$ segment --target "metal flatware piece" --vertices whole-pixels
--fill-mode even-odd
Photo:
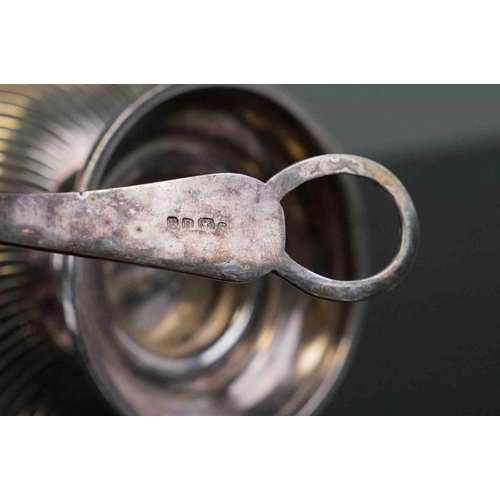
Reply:
[[[282,171],[265,183],[241,174],[214,174],[130,187],[74,193],[36,194],[0,194],[0,242],[59,253],[118,261],[188,273],[231,282],[249,282],[272,271],[306,293],[325,299],[339,301],[360,301],[389,290],[396,286],[410,270],[416,255],[419,236],[418,218],[409,194],[397,178],[384,167],[368,159],[347,155],[325,155],[300,162]],[[368,178],[376,182],[394,198],[400,218],[402,233],[400,249],[393,261],[382,271],[372,277],[356,281],[339,281],[320,276],[304,268],[290,258],[285,251],[285,218],[280,202],[285,195],[306,181],[333,174],[350,174]]]

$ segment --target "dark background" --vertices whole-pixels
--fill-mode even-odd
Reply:
[[[500,286],[500,86],[369,86],[289,85],[289,89],[324,126],[340,145],[343,152],[369,157],[390,168],[405,184],[417,207],[421,224],[421,246],[416,264],[411,274],[396,290],[370,301],[362,334],[350,369],[339,391],[325,410],[325,414],[500,414],[500,328],[498,299]],[[395,253],[398,236],[396,211],[370,183],[360,182],[365,201],[373,269],[381,269]]]

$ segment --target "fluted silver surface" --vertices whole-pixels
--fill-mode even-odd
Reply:
[[[72,178],[81,170],[99,137],[116,116],[150,86],[144,85],[0,85],[0,192],[20,193],[54,191],[70,187]],[[52,304],[43,296],[47,287],[51,287],[51,276],[41,276],[43,267],[37,265],[37,260],[46,258],[29,251],[0,246],[0,414],[102,413],[107,411],[78,368],[74,359],[65,355],[53,344],[57,337],[51,336],[47,330],[57,329],[59,325],[50,325]]]

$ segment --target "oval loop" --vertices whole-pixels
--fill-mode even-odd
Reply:
[[[417,213],[409,194],[403,185],[388,169],[370,159],[349,155],[325,155],[300,162],[284,170],[269,180],[266,187],[270,196],[280,200],[288,193],[305,182],[328,175],[347,174],[368,178],[375,182],[391,195],[397,206],[402,232],[399,251],[390,264],[382,271],[368,278],[355,281],[341,281],[323,277],[301,266],[285,253],[273,272],[306,293],[324,299],[348,302],[361,301],[390,290],[399,284],[411,269],[416,257],[419,241],[419,225]]]

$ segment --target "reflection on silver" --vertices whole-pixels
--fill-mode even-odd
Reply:
[[[71,355],[74,347],[63,317],[58,292],[60,269],[58,256],[54,256],[54,267],[50,254],[0,246],[0,414],[8,415],[27,414],[102,414],[108,411],[81,372],[76,367]],[[104,131],[123,109],[145,92],[151,86],[103,85],[0,85],[0,193],[33,193],[70,189],[74,181],[74,175],[82,170],[92,149]]]
[[[36,252],[25,252],[25,271],[17,270],[24,279],[41,269],[47,278],[24,296],[32,309],[51,303],[40,316],[45,324],[52,323],[50,337],[68,353],[72,348],[66,328],[72,326],[77,349],[101,391],[118,412],[135,414],[307,414],[313,412],[337,386],[358,327],[359,305],[334,304],[308,297],[272,276],[249,285],[234,285],[123,264],[67,258],[60,272]],[[330,151],[308,118],[276,90],[263,87],[182,86],[25,88],[24,94],[42,92],[36,103],[47,112],[24,115],[22,123],[8,122],[11,132],[22,130],[24,141],[11,141],[1,154],[18,163],[10,168],[13,185],[2,184],[3,192],[30,192],[35,184],[42,190],[86,190],[151,182],[208,173],[240,172],[265,181],[283,168],[302,159]],[[301,187],[284,199],[287,227],[287,252],[296,260],[319,273],[339,279],[355,278],[361,264],[356,245],[359,225],[348,224],[357,207],[348,183],[330,179]],[[48,397],[36,406],[16,405],[26,411],[65,412],[64,407],[53,408]],[[65,323],[57,298],[61,275],[64,279]],[[71,176],[81,171],[77,184],[73,184]],[[37,319],[33,328],[39,332],[42,323]],[[18,332],[25,331],[17,315]],[[0,182],[10,182],[7,176],[0,177]],[[318,223],[311,225],[303,222],[312,219]],[[19,162],[20,150],[27,151]]]

